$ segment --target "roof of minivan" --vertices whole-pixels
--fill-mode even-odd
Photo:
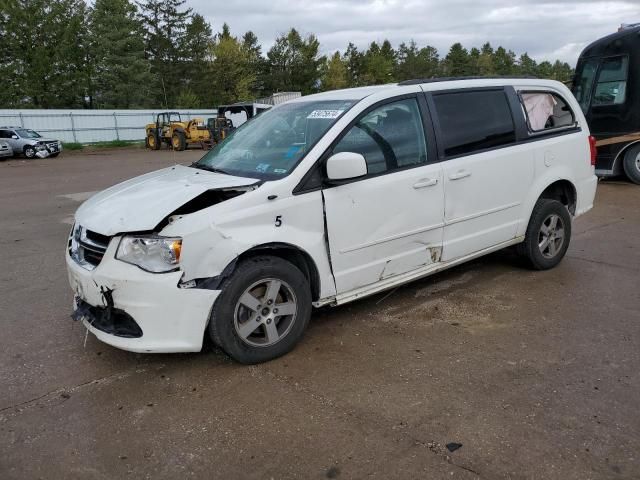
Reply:
[[[419,85],[426,91],[432,91],[448,89],[455,89],[485,87],[489,86],[522,85],[532,86],[555,87],[563,84],[554,80],[547,80],[530,77],[460,77],[458,78],[448,78],[418,79],[397,83],[328,91],[300,97],[285,103],[295,103],[312,101],[349,100],[358,101],[373,94],[413,85]]]

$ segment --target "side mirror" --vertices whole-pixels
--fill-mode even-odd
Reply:
[[[360,154],[351,152],[341,152],[331,156],[326,163],[326,168],[328,180],[333,181],[347,180],[361,177],[367,175],[367,165],[364,156]]]
[[[19,139],[19,138],[18,136],[14,134],[14,135],[11,136],[12,139]]]

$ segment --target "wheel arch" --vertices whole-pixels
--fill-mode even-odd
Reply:
[[[523,216],[517,232],[516,236],[524,236],[536,203],[540,198],[554,199],[559,201],[566,206],[571,215],[575,215],[577,207],[577,190],[575,184],[565,176],[557,177],[547,178],[539,182],[533,192],[528,198],[523,211]]]
[[[570,180],[562,179],[549,184],[540,194],[537,199],[541,199],[541,198],[557,200],[564,204],[572,215],[575,215],[577,202],[577,191],[575,186]]]
[[[314,301],[318,300],[320,296],[320,277],[318,269],[312,257],[305,251],[299,247],[294,245],[282,242],[272,242],[253,247],[239,255],[238,260],[242,260],[253,257],[263,255],[269,255],[281,258],[294,264],[305,276],[308,279],[311,291],[312,299]]]
[[[640,146],[640,139],[635,141],[631,142],[624,146],[617,154],[612,165],[612,171],[614,172],[618,171],[624,173],[623,164],[626,153],[630,150],[635,147]]]
[[[311,291],[312,301],[316,301],[320,298],[321,286],[320,274],[316,264],[310,254],[301,248],[292,244],[281,242],[271,242],[263,244],[256,245],[246,250],[238,255],[230,262],[226,265],[219,275],[206,279],[200,279],[200,288],[217,289],[224,279],[232,275],[236,268],[238,262],[254,257],[268,255],[280,258],[295,265],[303,274],[308,279]]]

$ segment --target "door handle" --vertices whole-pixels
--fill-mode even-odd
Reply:
[[[450,175],[449,174],[449,179],[452,180],[457,180],[465,178],[471,176],[471,172],[467,170],[459,170],[459,171]]]
[[[437,185],[438,181],[437,179],[432,179],[426,178],[428,179],[422,179],[413,185],[413,189],[418,189]]]

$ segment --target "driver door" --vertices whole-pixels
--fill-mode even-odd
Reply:
[[[332,153],[353,152],[363,154],[367,163],[367,176],[341,184],[325,187],[323,191],[331,262],[338,294],[343,293],[399,275],[439,261],[443,238],[444,197],[442,169],[440,163],[429,163],[427,146],[421,108],[416,97],[412,96],[390,101],[370,108],[347,130],[335,146]]]

